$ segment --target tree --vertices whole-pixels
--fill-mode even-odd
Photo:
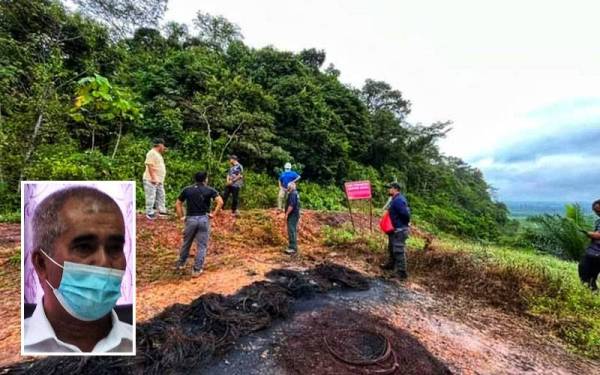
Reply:
[[[236,24],[232,23],[223,16],[214,16],[210,14],[199,11],[196,17],[193,21],[194,26],[198,29],[199,32],[198,37],[201,42],[207,45],[222,51],[225,51],[232,42],[243,39],[240,28]]]
[[[163,28],[167,42],[174,47],[182,47],[189,38],[190,37],[188,27],[186,24],[182,24],[175,22],[170,21],[166,23]]]
[[[583,213],[581,207],[577,204],[567,204],[565,207],[565,216],[544,214],[532,217],[527,220],[538,225],[534,228],[534,236],[533,240],[534,246],[541,250],[552,253],[570,260],[579,260],[585,251],[586,247],[589,243],[589,238],[582,232],[592,230],[592,225]]]
[[[325,72],[326,74],[336,78],[336,79],[341,75],[341,71],[335,67],[336,66],[332,63],[331,62],[325,70]]]
[[[78,6],[80,11],[108,25],[118,37],[124,37],[130,35],[136,27],[157,26],[166,9],[168,0],[70,0]]]
[[[90,129],[91,137],[91,150],[94,151],[96,133],[105,133],[110,132],[108,124],[116,123],[117,127],[117,136],[113,152],[111,158],[114,158],[117,152],[125,123],[138,121],[142,117],[138,103],[134,102],[131,93],[125,90],[112,86],[106,78],[97,74],[92,77],[85,77],[78,82],[79,87],[76,92],[76,97],[74,105],[70,112],[71,117],[76,121],[84,124]]]
[[[367,78],[360,94],[363,100],[371,112],[385,110],[394,114],[398,119],[403,120],[410,112],[410,102],[402,97],[402,93],[398,90],[393,90],[389,84],[383,81],[375,81]]]
[[[313,69],[318,70],[324,63],[326,58],[326,54],[324,50],[317,50],[314,48],[309,49],[305,49],[300,52],[299,56],[301,61],[306,65],[313,68]]]

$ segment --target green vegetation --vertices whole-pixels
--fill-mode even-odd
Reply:
[[[341,227],[335,227],[326,225],[321,228],[322,243],[327,247],[358,250],[369,254],[374,253],[387,254],[387,249],[388,241],[387,236],[375,229],[373,232],[367,230],[359,231],[354,231],[350,223],[344,223]],[[413,249],[422,249],[425,245],[425,240],[411,235],[407,241],[408,248]]]
[[[8,212],[6,213],[0,213],[0,223],[16,223],[20,222],[20,213],[18,212]]]
[[[579,260],[583,254],[590,241],[588,237],[584,232],[593,231],[593,222],[591,218],[585,216],[579,204],[568,204],[565,208],[565,215],[538,215],[530,217],[525,221],[520,223],[517,234],[514,234],[504,242],[522,247],[530,247],[540,251],[554,255],[567,260]]]
[[[529,314],[537,318],[542,324],[543,328],[554,332],[575,350],[592,358],[600,358],[600,298],[580,283],[578,276],[576,263],[562,260],[550,255],[541,255],[533,251],[493,245],[486,245],[455,239],[448,239],[436,244],[436,251],[415,251],[410,253],[408,259],[413,271],[430,279],[432,270],[441,280],[437,283],[447,289],[486,299],[493,304],[499,305],[509,310]]]
[[[387,197],[383,182],[396,179],[405,184],[416,217],[430,221],[441,230],[484,240],[496,239],[507,219],[506,207],[492,201],[482,174],[459,159],[442,155],[435,143],[451,129],[449,121],[423,126],[406,122],[412,105],[399,91],[383,81],[367,80],[361,89],[348,86],[339,81],[340,72],[332,65],[323,68],[326,52],[310,48],[295,54],[270,47],[255,50],[244,44],[240,28],[223,18],[199,12],[192,26],[169,22],[161,31],[155,25],[164,12],[166,0],[75,1],[84,13],[73,13],[57,0],[8,0],[0,2],[0,148],[0,213],[19,210],[19,180],[93,180],[141,180],[143,161],[152,137],[164,137],[170,150],[165,156],[168,169],[166,185],[169,202],[173,202],[180,189],[190,183],[193,171],[208,169],[213,185],[221,185],[227,153],[236,153],[249,172],[242,200],[245,208],[274,206],[277,173],[285,161],[291,161],[304,177],[300,186],[304,207],[341,211],[345,204],[341,188],[344,181],[368,179],[374,183],[376,208],[382,206]],[[144,196],[138,187],[138,205]]]
[[[361,250],[367,252],[372,252],[379,253],[384,251],[387,245],[384,236],[378,232],[358,232],[353,230],[350,224],[346,223],[339,228],[328,226],[323,226],[321,229],[324,245],[335,248],[349,248]]]

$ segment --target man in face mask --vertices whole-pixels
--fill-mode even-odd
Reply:
[[[44,293],[42,302],[37,305],[31,317],[24,320],[24,350],[25,354],[51,352],[71,353],[84,352],[132,352],[133,327],[119,320],[113,309],[120,294],[121,282],[126,266],[126,258],[123,250],[125,239],[125,226],[122,214],[114,200],[104,193],[89,187],[73,187],[55,192],[42,201],[36,209],[33,219],[33,246],[32,261]]]

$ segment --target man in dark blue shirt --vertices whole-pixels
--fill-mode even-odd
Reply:
[[[388,249],[390,258],[386,264],[382,265],[383,268],[395,271],[399,279],[404,280],[407,278],[407,274],[405,252],[406,241],[409,234],[410,212],[406,198],[401,193],[401,185],[397,182],[393,182],[387,185],[389,195],[392,197],[388,208],[389,214],[395,231],[388,234]]]
[[[297,241],[297,228],[300,216],[300,202],[298,192],[297,192],[295,183],[292,182],[288,184],[288,195],[285,210],[289,244],[288,249],[286,249],[286,253],[291,255],[296,254],[298,250]]]
[[[593,290],[598,290],[597,281],[598,276],[600,273],[600,218],[595,223],[595,227],[593,232],[588,232],[587,234],[591,241],[579,264],[579,274],[581,281]],[[600,217],[600,200],[598,200],[593,203],[592,208],[595,213]]]
[[[278,204],[278,209],[283,211],[284,207],[284,204],[287,200],[287,194],[288,184],[292,182],[295,183],[300,179],[300,175],[296,171],[292,170],[292,164],[288,162],[284,166],[284,172],[281,173],[278,181],[279,185]]]
[[[185,223],[184,236],[183,244],[180,251],[180,255],[177,265],[177,269],[182,269],[186,263],[191,245],[195,240],[197,244],[197,251],[193,268],[192,269],[192,276],[197,276],[201,274],[209,240],[210,230],[210,219],[218,214],[223,204],[223,200],[214,188],[207,186],[207,176],[206,172],[199,172],[194,175],[195,180],[195,184],[187,187],[182,191],[176,203],[176,210],[178,217],[182,219]],[[217,202],[214,212],[210,213],[211,205],[213,200]],[[183,214],[183,204],[186,203],[186,215]]]

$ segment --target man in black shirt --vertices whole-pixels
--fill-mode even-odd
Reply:
[[[197,245],[197,253],[192,271],[192,276],[196,276],[202,273],[202,269],[207,248],[210,232],[210,219],[217,215],[223,205],[223,200],[214,188],[207,186],[207,176],[206,172],[198,172],[195,176],[195,184],[187,187],[181,192],[176,203],[176,210],[178,217],[185,222],[184,237],[183,244],[180,251],[180,255],[177,265],[177,269],[182,269],[186,263],[192,243],[195,238]],[[216,202],[216,206],[213,213],[209,214],[213,198]],[[183,204],[186,203],[186,216],[183,215]]]

